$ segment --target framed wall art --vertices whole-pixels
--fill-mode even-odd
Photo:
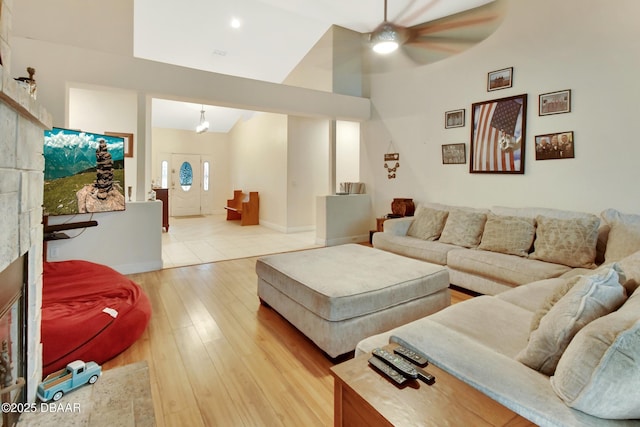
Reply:
[[[442,145],[442,164],[466,164],[466,143],[458,143],[456,144],[448,144]]]
[[[567,113],[571,111],[571,90],[564,90],[560,91],[548,93],[539,95],[539,116],[555,114]]]
[[[520,95],[471,104],[472,122],[470,150],[470,173],[524,174],[524,166],[527,94]]]
[[[465,125],[465,109],[461,109],[455,110],[445,112],[445,128],[449,128],[464,127]]]
[[[535,142],[536,160],[574,158],[574,138],[573,131],[562,132],[535,136]]]
[[[396,173],[399,166],[399,153],[385,153],[384,156],[384,162],[385,160],[384,167],[388,174],[388,179],[392,179],[396,178]]]
[[[130,133],[109,132],[107,131],[104,135],[115,136],[120,137],[124,139],[124,157],[133,157],[133,147],[134,135]]]
[[[512,87],[513,79],[513,67],[503,69],[494,71],[488,73],[487,86],[487,91],[491,91],[503,89]]]

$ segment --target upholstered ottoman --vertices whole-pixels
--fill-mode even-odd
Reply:
[[[416,260],[358,244],[342,245],[262,257],[257,260],[258,295],[262,303],[273,308],[332,358],[354,350],[360,340],[433,313],[450,305],[449,281],[448,272],[444,267]]]

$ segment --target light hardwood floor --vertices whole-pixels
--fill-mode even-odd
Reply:
[[[151,320],[141,339],[119,356],[103,365],[105,370],[142,360],[148,360],[157,426],[331,426],[333,422],[333,379],[328,370],[333,364],[319,349],[272,309],[260,305],[256,293],[255,257],[129,275],[132,279],[142,286],[151,300],[153,311]],[[471,297],[457,291],[452,291],[454,303]]]

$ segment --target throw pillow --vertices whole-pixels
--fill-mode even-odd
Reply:
[[[581,279],[581,276],[575,276],[568,279],[564,279],[555,289],[554,292],[547,296],[542,306],[537,309],[531,321],[530,330],[531,331],[538,329],[541,320],[558,301]]]
[[[613,209],[608,209],[602,213],[603,220],[610,226],[605,253],[605,262],[616,262],[640,249],[640,215],[623,214]]]
[[[531,249],[535,234],[535,220],[532,218],[509,216],[501,216],[490,213],[487,218],[479,247],[479,249],[526,257]]]
[[[534,251],[530,256],[531,258],[572,267],[595,268],[596,247],[598,236],[599,218],[593,214],[586,218],[564,219],[557,219],[540,216],[536,218],[537,226],[536,237],[534,243]]]
[[[573,339],[560,359],[555,374],[551,379],[551,385],[558,396],[563,399],[568,406],[597,417],[609,419],[640,419],[640,370],[637,365],[640,358],[640,290],[636,290],[632,296],[615,312],[595,320],[583,328]]]
[[[469,248],[477,246],[480,241],[486,220],[486,214],[484,213],[460,210],[452,210],[449,214],[440,238],[441,242]]]
[[[433,209],[426,207],[422,207],[416,214],[413,221],[409,227],[407,235],[419,238],[425,240],[435,240],[439,238],[445,224],[448,215],[447,211]]]
[[[603,272],[589,276],[581,276],[577,283],[556,303],[540,321],[539,327],[530,334],[528,345],[515,357],[518,361],[546,375],[552,375],[561,356],[571,340],[580,329],[590,322],[617,309],[626,300],[626,292],[620,281],[619,268],[615,263],[612,267]]]

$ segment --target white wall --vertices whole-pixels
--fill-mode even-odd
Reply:
[[[161,241],[162,219],[162,204],[159,200],[155,202],[135,202],[127,203],[125,211],[110,212],[90,214],[82,214],[72,217],[64,216],[50,217],[49,224],[55,224],[93,220],[97,220],[98,226],[89,228],[64,231],[70,239],[49,241],[47,245],[47,261],[58,261],[74,259],[80,259],[107,265],[123,274],[128,274],[162,269],[162,248]]]
[[[488,39],[464,53],[430,65],[384,74],[371,75],[371,98],[375,117],[363,126],[363,146],[362,159],[368,166],[363,169],[363,177],[374,196],[374,211],[376,215],[388,213],[393,197],[412,197],[419,201],[435,201],[452,204],[480,206],[502,205],[519,206],[541,206],[595,212],[611,206],[625,212],[640,212],[640,200],[630,188],[639,180],[640,145],[635,142],[635,126],[640,88],[637,77],[640,66],[640,50],[637,17],[640,13],[640,3],[632,0],[592,1],[586,6],[582,0],[511,0],[503,25]],[[528,100],[524,175],[470,174],[468,160],[466,165],[441,165],[441,144],[466,143],[468,157],[471,128],[470,108],[472,103],[526,93]],[[575,159],[535,161],[534,135],[571,130],[575,132]],[[564,89],[572,89],[572,111],[566,114],[538,117],[538,94]],[[514,66],[513,88],[492,92],[486,92],[487,72]],[[401,154],[396,180],[387,179],[383,158],[391,140]],[[465,128],[444,129],[444,111],[466,108],[467,119]]]
[[[230,131],[230,188],[248,191],[258,191],[260,198],[260,223],[282,231],[286,230],[287,200],[286,190],[287,184],[287,116],[282,114],[260,113],[245,121],[240,122]]]
[[[342,182],[360,182],[360,123],[354,122],[337,121],[336,126],[336,164],[335,168],[336,172],[336,187],[335,192],[339,191],[339,184]]]
[[[321,37],[300,62],[289,74],[282,83],[284,84],[331,92],[333,83],[332,72],[333,67],[332,50],[334,39],[333,31],[329,31]]]
[[[337,195],[317,196],[316,201],[316,215],[317,219],[316,238],[316,244],[330,246],[349,243],[366,242],[369,236],[371,217],[371,202],[369,194],[350,194],[348,195]]]
[[[289,116],[288,122],[287,165],[287,219],[286,226],[288,231],[315,230],[316,222],[316,215],[315,204],[316,196],[331,194],[329,175],[329,119],[315,119]]]

